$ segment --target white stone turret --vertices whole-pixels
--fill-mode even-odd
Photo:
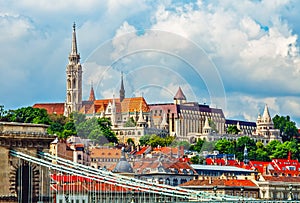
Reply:
[[[203,129],[203,134],[211,134],[212,130],[211,126],[210,128],[208,117],[205,118],[205,123]]]
[[[163,129],[168,129],[168,125],[169,126],[167,122],[167,117],[165,113],[163,115],[162,121],[160,125],[160,128]]]

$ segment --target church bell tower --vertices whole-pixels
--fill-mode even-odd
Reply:
[[[72,112],[77,111],[79,111],[82,105],[82,67],[80,63],[80,56],[77,50],[76,31],[76,26],[74,22],[73,26],[72,41],[71,51],[69,55],[69,60],[68,64],[66,68],[66,85],[67,83],[66,92],[66,97],[64,113],[65,116],[69,116]]]

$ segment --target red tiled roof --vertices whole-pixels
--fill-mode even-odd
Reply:
[[[250,180],[242,180],[232,179],[228,180],[224,179],[215,179],[211,180],[207,179],[203,180],[197,179],[199,180],[192,180],[182,184],[179,186],[217,186],[238,187],[242,186],[247,187],[257,187],[255,183]]]
[[[121,149],[113,148],[93,148],[91,151],[90,157],[93,158],[119,158],[117,159],[121,158]]]
[[[263,176],[263,178],[267,181],[272,181],[277,182],[275,181],[282,182],[300,182],[300,177],[294,177],[278,176]]]
[[[56,114],[60,115],[64,114],[64,103],[38,103],[33,105],[33,108],[38,108],[47,110],[47,113],[50,114]]]
[[[184,174],[183,169],[190,170],[192,170],[194,175],[197,172],[186,162],[182,162],[178,160],[170,161],[172,160],[162,160],[160,161],[156,159],[142,159],[138,161],[133,163],[133,168],[137,170],[139,174],[140,172],[141,174],[144,169],[156,169],[160,166],[161,166],[165,169],[170,169],[171,171],[177,168],[178,174]],[[148,172],[151,173],[151,171]]]
[[[147,147],[144,147],[135,153],[134,155],[142,155],[144,152],[145,154],[145,152],[149,147],[150,146],[145,146]]]

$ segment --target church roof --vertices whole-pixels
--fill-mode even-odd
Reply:
[[[64,114],[64,103],[38,103],[33,105],[33,108],[37,108],[44,109],[46,110],[48,114],[56,114],[60,115]]]
[[[125,98],[121,103],[119,98],[115,99],[116,111],[117,112],[119,113],[134,112],[138,111],[141,107],[143,113],[144,112],[149,112],[150,110],[148,106],[148,105],[143,97],[136,97],[132,98]],[[98,113],[98,114],[106,110],[106,109],[109,104],[109,103],[113,103],[113,99],[102,99],[100,100],[95,100],[91,103],[87,101],[83,101],[83,106],[80,112],[83,113],[87,114]]]
[[[94,90],[92,85],[91,87],[89,99],[89,101],[94,101],[95,99],[95,95]]]
[[[175,96],[174,95],[174,99],[181,100],[186,100],[186,98],[180,86]]]

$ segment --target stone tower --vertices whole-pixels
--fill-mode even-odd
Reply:
[[[0,122],[0,166],[1,170],[0,175],[0,202],[11,203],[24,203],[30,202],[35,203],[42,202],[46,203],[51,202],[50,191],[50,180],[49,169],[46,167],[42,167],[35,163],[22,159],[17,158],[10,153],[13,151],[24,153],[33,157],[38,157],[38,151],[42,151],[47,152],[50,144],[55,138],[54,136],[47,134],[48,125],[22,123],[4,122]]]
[[[80,62],[80,56],[77,49],[76,32],[76,27],[75,22],[73,26],[73,27],[71,52],[70,52],[69,56],[69,60],[68,64],[66,68],[66,81],[67,87],[64,114],[66,116],[75,111],[79,111],[82,105],[82,68]]]

